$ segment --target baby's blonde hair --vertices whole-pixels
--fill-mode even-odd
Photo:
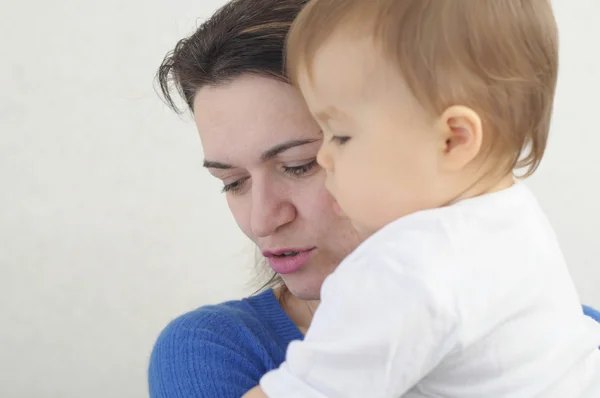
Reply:
[[[507,173],[517,168],[526,168],[524,176],[532,174],[537,168],[544,154],[548,137],[558,70],[558,32],[550,0],[311,0],[294,22],[287,41],[287,68],[291,81],[296,85],[299,73],[307,73],[310,78],[312,64],[319,49],[339,28],[352,37],[371,37],[386,58],[398,65],[398,70],[415,97],[427,111],[438,116],[451,105],[464,105],[476,111],[482,119],[484,131],[484,142],[490,154],[500,154]]]

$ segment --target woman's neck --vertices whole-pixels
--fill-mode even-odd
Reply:
[[[286,288],[276,288],[274,291],[275,295],[281,304],[284,311],[303,334],[305,334],[311,323],[315,312],[320,302],[319,300],[303,300],[284,290]]]

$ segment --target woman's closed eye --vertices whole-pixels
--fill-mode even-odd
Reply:
[[[285,173],[293,177],[299,178],[304,176],[309,175],[319,167],[319,166],[315,158],[309,162],[302,165],[296,166],[284,166],[283,169]]]
[[[295,166],[283,166],[283,171],[285,174],[295,178],[300,178],[308,176],[312,174],[320,168],[315,158],[309,162],[301,165]],[[230,183],[224,185],[221,191],[224,193],[241,194],[245,187],[249,183],[250,177],[248,176],[239,179]]]
[[[236,194],[241,192],[244,187],[245,184],[250,177],[243,177],[231,183],[227,184],[224,185],[221,191],[222,193],[226,193],[230,192]]]

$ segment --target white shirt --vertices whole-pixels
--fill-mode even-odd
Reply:
[[[491,398],[561,398],[600,397],[600,325],[583,315],[580,303],[552,228],[534,197],[524,184],[518,183],[509,189],[460,202],[452,206],[415,213],[395,221],[373,235],[343,261],[322,287],[321,302],[304,341],[291,342],[285,363],[261,379],[261,387],[270,398],[396,398],[400,397]]]

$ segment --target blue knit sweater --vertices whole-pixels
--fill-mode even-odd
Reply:
[[[268,290],[260,294],[240,301],[233,301],[213,306],[203,307],[179,317],[169,324],[158,338],[150,359],[149,376],[150,397],[155,398],[239,398],[258,383],[261,377],[268,371],[276,368],[284,361],[287,346],[293,340],[303,339],[303,335],[283,310],[272,291]]]
[[[258,383],[263,374],[279,366],[284,361],[287,346],[293,340],[302,339],[303,335],[282,309],[272,291],[269,290],[256,296],[239,301],[233,301],[217,305],[203,307],[182,316],[170,323],[159,337],[151,355],[149,370],[149,388],[151,398],[239,398]],[[600,313],[588,307],[583,307],[586,314],[600,321]]]

